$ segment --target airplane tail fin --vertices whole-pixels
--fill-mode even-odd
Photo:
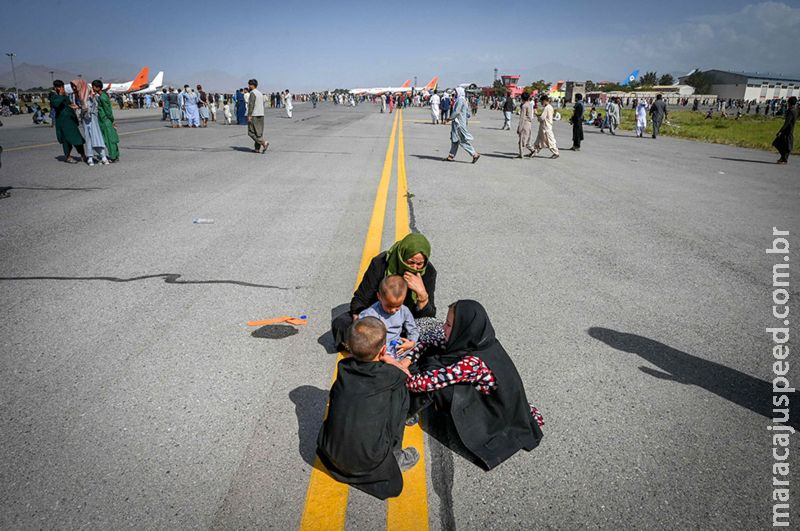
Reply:
[[[424,88],[424,90],[433,90],[437,88],[438,82],[439,77],[435,76]]]
[[[158,73],[150,84],[151,89],[152,88],[157,88],[162,86],[163,84],[163,75],[164,75],[163,71],[159,71]]]
[[[404,82],[404,84],[400,87],[402,88],[406,88],[411,87],[411,80],[409,79]]]
[[[137,75],[134,79],[131,85],[129,90],[132,91],[140,90],[148,85],[148,79],[149,69],[145,65]]]
[[[620,83],[621,86],[626,86],[636,81],[638,77],[639,73],[639,69],[636,69],[627,76],[625,80]]]

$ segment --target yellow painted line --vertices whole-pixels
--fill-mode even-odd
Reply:
[[[403,121],[402,113],[400,114],[397,156],[397,173],[398,177],[396,193],[395,239],[397,241],[403,238],[410,232],[409,223],[409,212],[407,198],[408,191],[405,167],[404,144]]]
[[[309,482],[300,527],[301,531],[336,530],[344,529],[349,489],[348,485],[336,481],[325,472],[324,465],[316,458]],[[399,114],[396,114],[393,124],[380,181],[377,190],[354,290],[357,288],[370,262],[380,251],[381,242],[394,152],[394,147]],[[341,351],[337,357],[336,364],[343,358]],[[336,368],[334,368],[332,382],[336,377]]]
[[[45,147],[60,145],[58,142],[52,142],[50,143],[40,144],[23,146],[5,149],[4,152],[8,152]],[[165,128],[163,127],[159,127],[157,128],[153,128],[128,132],[118,133],[119,136],[135,134],[139,133],[150,132],[160,130]]]
[[[405,472],[403,476],[404,484],[403,490],[400,497],[388,499],[387,529],[391,531],[405,530],[412,531],[427,531],[429,527],[427,483],[423,433],[418,423],[411,427],[406,427],[404,432],[403,447],[411,446],[417,449],[420,455],[420,460],[413,468]],[[400,240],[410,232],[407,196],[408,190],[404,156],[403,118],[401,114],[398,143],[398,178],[396,198],[396,214],[395,239]]]
[[[432,124],[432,120],[420,120],[416,119],[418,120],[409,120],[410,122],[417,123],[421,123]],[[474,124],[481,123],[480,121],[476,120],[469,120],[469,124]],[[442,125],[440,124],[435,124],[438,125]]]

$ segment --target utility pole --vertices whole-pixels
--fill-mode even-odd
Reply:
[[[498,68],[495,67],[494,70],[494,81],[497,81],[498,79]]]
[[[16,77],[14,64],[14,60],[13,60],[16,54],[12,52],[6,53],[6,55],[10,58],[11,62],[13,81],[14,79],[15,93],[18,101],[18,98],[19,100],[17,81]]]
[[[49,73],[51,77],[51,86],[54,80],[54,71],[49,71]]]
[[[416,89],[417,85],[417,76],[414,76],[414,85],[413,85]]]

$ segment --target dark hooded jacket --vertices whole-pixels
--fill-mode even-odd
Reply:
[[[484,308],[477,301],[461,300],[454,305],[455,316],[452,331],[444,352],[423,357],[420,361],[420,369],[424,371],[442,368],[456,363],[466,355],[473,355],[481,359],[489,368],[495,376],[497,388],[489,394],[482,394],[471,384],[456,384],[432,393],[438,410],[450,413],[459,437],[465,447],[479,459],[487,470],[495,467],[522,449],[530,451],[538,445],[543,435],[537,423],[532,417],[522,381],[513,362],[495,337],[495,333]]]
[[[339,361],[337,377],[330,391],[328,415],[319,434],[317,454],[332,476],[339,481],[350,484],[380,499],[399,495],[403,487],[402,475],[392,450],[401,446],[405,421],[409,405],[409,398],[405,385],[406,375],[396,367],[380,362],[361,362],[352,357]]]

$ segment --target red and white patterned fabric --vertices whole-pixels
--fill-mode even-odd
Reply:
[[[478,391],[484,394],[488,394],[498,386],[491,371],[479,357],[469,355],[464,357],[456,363],[443,368],[416,374],[407,379],[406,386],[411,392],[422,392],[439,390],[449,385],[460,383],[470,383],[475,386]]]

